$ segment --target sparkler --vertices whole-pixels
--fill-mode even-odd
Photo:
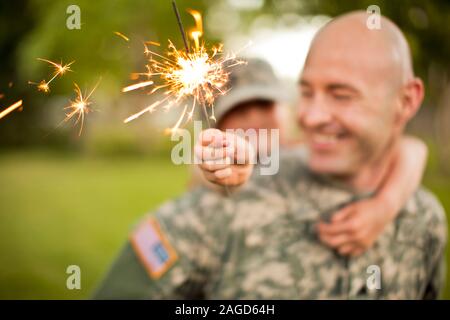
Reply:
[[[20,100],[18,101],[12,105],[5,109],[1,112],[0,113],[0,119],[1,119],[10,113],[17,109],[22,107],[22,100]]]
[[[168,110],[174,106],[182,104],[189,98],[193,99],[189,109],[186,103],[174,127],[167,130],[173,134],[183,124],[192,119],[196,106],[200,104],[208,124],[210,119],[215,121],[213,104],[216,97],[226,93],[224,87],[229,77],[228,69],[244,62],[237,60],[235,54],[224,55],[221,44],[208,48],[199,40],[203,34],[201,13],[194,10],[188,10],[196,22],[196,27],[189,33],[194,43],[190,49],[175,2],[173,1],[174,10],[183,39],[185,50],[180,50],[168,39],[168,52],[164,55],[151,50],[150,45],[160,45],[153,42],[144,42],[144,54],[149,58],[146,66],[147,72],[133,74],[146,77],[146,80],[133,84],[122,89],[122,91],[126,92],[154,85],[149,94],[162,90],[165,97],[155,102],[137,113],[130,116],[123,121],[127,123],[148,112],[153,112],[158,106]],[[207,106],[211,109],[209,116]]]
[[[74,82],[75,90],[77,96],[74,101],[70,101],[70,103],[67,107],[63,108],[69,111],[68,112],[63,122],[67,122],[71,120],[71,119],[75,117],[75,121],[74,125],[80,124],[79,136],[81,135],[84,124],[84,116],[93,110],[88,106],[92,104],[92,102],[88,100],[96,89],[100,81],[100,79],[92,90],[87,95],[83,95],[81,90],[78,85]]]
[[[72,71],[70,67],[75,61],[73,61],[67,64],[63,65],[62,62],[59,64],[55,62],[45,59],[41,58],[37,58],[37,60],[45,62],[51,65],[55,70],[52,77],[48,81],[44,80],[42,80],[38,83],[36,83],[29,81],[29,84],[32,84],[37,86],[38,91],[43,91],[41,92],[48,93],[50,90],[50,83],[56,78],[63,75],[67,72]]]

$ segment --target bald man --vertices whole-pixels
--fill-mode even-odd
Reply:
[[[442,284],[443,260],[447,234],[445,217],[442,207],[433,195],[421,187],[409,200],[399,215],[385,230],[373,247],[358,257],[343,257],[320,241],[318,229],[328,228],[324,234],[338,232],[327,223],[338,209],[360,199],[371,196],[382,184],[405,126],[420,106],[423,96],[423,83],[413,75],[408,47],[401,33],[393,23],[383,17],[381,30],[367,30],[365,21],[367,15],[357,12],[336,18],[319,32],[314,40],[300,79],[301,96],[298,115],[298,121],[305,134],[308,156],[306,161],[295,152],[282,155],[279,173],[273,176],[261,176],[247,182],[239,192],[228,198],[204,189],[199,189],[165,205],[148,217],[137,227],[97,293],[96,298],[160,298],[267,299],[410,299],[437,298]],[[352,225],[348,232],[358,232]],[[229,138],[218,135],[217,139]],[[340,241],[345,245],[344,235]]]

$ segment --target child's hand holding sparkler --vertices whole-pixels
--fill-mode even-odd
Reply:
[[[225,132],[215,129],[209,129],[202,132],[195,147],[195,155],[200,162],[199,166],[206,180],[212,183],[222,186],[240,186],[248,181],[253,171],[253,164],[255,163],[256,155],[253,147],[248,141],[241,137],[230,132]]]

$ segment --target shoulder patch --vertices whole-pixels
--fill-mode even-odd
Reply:
[[[157,221],[154,217],[150,217],[142,222],[131,235],[130,239],[132,246],[141,262],[152,279],[156,279],[162,276],[174,263],[178,258],[176,252],[169,242],[167,238],[163,233]]]

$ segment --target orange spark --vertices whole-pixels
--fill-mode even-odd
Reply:
[[[18,101],[12,105],[5,109],[1,112],[0,113],[0,119],[1,119],[10,113],[19,108],[22,106],[22,100],[20,100]]]
[[[145,41],[144,44],[155,45],[156,46],[160,46],[160,43],[152,41]]]
[[[139,112],[131,116],[124,120],[124,123],[127,123],[139,117],[143,114],[147,112],[152,113],[155,109],[161,102],[162,101],[157,101],[152,104]]]
[[[151,81],[146,81],[142,82],[125,87],[122,90],[122,92],[126,92],[131,91],[136,89],[145,87],[153,84],[155,82]]]
[[[29,84],[32,84],[37,86],[38,91],[41,91],[47,93],[51,90],[49,86],[50,84],[56,77],[61,76],[68,72],[72,71],[70,67],[75,61],[73,61],[67,64],[63,65],[62,62],[59,64],[55,62],[45,59],[41,58],[37,58],[37,60],[45,62],[51,65],[55,70],[52,77],[48,81],[44,80],[42,80],[38,83],[33,82],[29,81]]]
[[[76,61],[73,61],[65,65],[61,64],[63,63],[59,64],[49,60],[41,58],[37,58],[37,60],[41,61],[46,62],[51,65],[55,68],[54,77],[59,76],[57,75],[62,75],[69,71],[73,71],[70,68],[70,66]],[[51,81],[50,79],[49,83]]]
[[[48,93],[50,90],[48,83],[44,80],[42,80],[37,86],[38,91],[42,91],[46,93]]]
[[[78,85],[74,83],[75,88],[74,91],[76,92],[77,96],[74,101],[70,101],[70,104],[63,109],[69,110],[63,122],[67,122],[76,116],[76,119],[74,125],[80,124],[79,136],[81,135],[84,124],[85,115],[92,111],[92,109],[88,107],[93,103],[88,100],[96,89],[100,81],[100,79],[92,90],[85,96],[83,96],[82,92]]]
[[[128,42],[129,40],[129,38],[123,34],[117,31],[115,31],[114,34],[115,34],[123,39]]]

